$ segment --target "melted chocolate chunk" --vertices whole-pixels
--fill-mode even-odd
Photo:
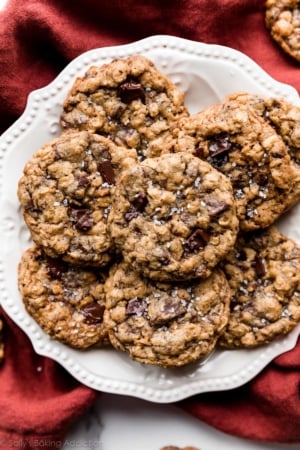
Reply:
[[[216,199],[212,198],[206,202],[206,204],[209,216],[214,217],[219,215],[225,211],[229,209],[230,205],[229,205],[223,201],[220,201]]]
[[[263,258],[258,254],[255,255],[254,266],[255,272],[259,279],[266,275],[266,271],[263,259]]]
[[[110,184],[115,184],[115,176],[113,167],[111,162],[110,159],[103,159],[102,161],[98,162],[97,166],[100,173],[104,181]]]
[[[195,156],[199,157],[201,159],[205,159],[205,150],[203,146],[202,146],[198,143],[196,147],[194,152]]]
[[[77,181],[78,187],[88,187],[90,184],[90,182],[87,176],[88,175],[83,175],[79,177]]]
[[[136,194],[131,202],[131,205],[129,209],[125,215],[125,220],[129,222],[130,221],[134,218],[135,218],[141,213],[145,210],[146,205],[148,204],[148,200],[146,194],[142,191],[137,194]]]
[[[209,235],[206,231],[199,228],[198,228],[191,234],[184,244],[185,249],[190,252],[196,252],[201,249],[205,247],[209,240]]]
[[[47,274],[53,279],[61,280],[62,278],[63,273],[67,271],[68,267],[68,265],[64,262],[62,260],[58,259],[47,258],[46,266]]]
[[[177,318],[182,316],[186,311],[186,302],[177,297],[173,298],[163,294],[161,298],[155,298],[154,301],[149,308],[149,315],[151,323],[157,325],[161,325]]]
[[[138,100],[139,98],[145,105],[146,99],[145,91],[142,85],[138,81],[130,80],[126,80],[125,82],[120,85],[118,91],[118,95],[123,103],[124,103],[128,104],[134,100]]]
[[[70,220],[72,221],[76,229],[80,230],[81,231],[88,231],[94,224],[94,223],[91,210],[84,208],[79,209],[71,208],[70,207],[69,212]]]
[[[135,195],[131,203],[136,210],[140,212],[143,212],[148,202],[147,196],[145,192],[142,191]]]
[[[105,309],[104,305],[100,305],[97,303],[92,303],[83,307],[80,311],[83,313],[84,317],[84,321],[89,324],[95,324],[100,323],[103,321],[103,317]]]
[[[228,136],[226,135],[220,134],[222,135],[216,136],[210,140],[209,147],[209,152],[211,157],[214,157],[218,155],[223,155],[229,152],[233,147],[233,143],[230,141]]]
[[[146,309],[146,304],[144,300],[141,300],[137,298],[130,299],[126,307],[126,314],[129,315],[134,315],[141,316],[144,312]]]

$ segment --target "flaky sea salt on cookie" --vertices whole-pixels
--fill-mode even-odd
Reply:
[[[32,247],[24,252],[21,258],[18,269],[18,286],[27,311],[48,335],[53,338],[75,348],[84,349],[95,345],[100,346],[108,344],[107,331],[103,324],[103,317],[106,299],[104,285],[107,274],[99,269],[84,268],[66,263],[59,259],[48,258],[39,247]]]
[[[175,153],[147,159],[123,171],[117,183],[111,211],[108,220],[110,232],[113,240],[126,261],[136,270],[144,275],[157,280],[183,280],[209,276],[212,270],[234,245],[238,229],[238,225],[231,183],[228,179],[209,164],[188,153]]]
[[[252,110],[263,118],[266,122],[272,126],[277,135],[281,137],[285,145],[291,160],[292,174],[290,181],[292,188],[286,198],[286,210],[295,205],[300,200],[300,106],[290,103],[283,98],[267,97],[255,94],[251,94],[244,92],[240,92],[227,96],[225,102],[237,102],[247,108]]]
[[[261,117],[248,105],[238,99],[232,98],[211,106],[189,118],[180,120],[178,128],[174,132],[177,137],[176,151],[190,153],[206,161],[230,180],[233,188],[240,228],[246,231],[267,227],[274,223],[287,208],[289,201],[289,195],[293,188],[295,180],[295,174],[291,158],[283,141],[270,124]]]
[[[22,208],[24,219],[36,244],[42,247],[51,258],[60,256],[66,261],[78,264],[83,264],[103,266],[110,262],[113,251],[113,245],[107,229],[107,217],[111,206],[112,196],[117,178],[122,170],[138,160],[135,150],[117,146],[111,141],[101,136],[84,131],[74,131],[64,133],[38,150],[26,164],[18,186],[18,195]]]
[[[230,291],[225,277],[222,271],[216,269],[209,278],[202,280],[196,280],[185,283],[165,283],[155,282],[141,276],[126,263],[122,262],[112,266],[105,285],[106,293],[106,310],[104,316],[104,322],[108,330],[110,341],[115,348],[128,353],[133,360],[143,363],[167,367],[179,367],[208,356],[214,350],[218,337],[223,330],[228,320]]]
[[[242,234],[238,237],[235,247],[222,262],[221,266],[225,273],[232,291],[231,304],[231,310],[228,323],[219,341],[220,346],[227,348],[249,348],[268,343],[272,341],[277,337],[287,335],[300,321],[300,246],[291,239],[285,236],[275,227],[253,233]]]

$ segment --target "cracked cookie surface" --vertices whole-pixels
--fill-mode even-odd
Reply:
[[[227,348],[249,348],[271,342],[275,337],[285,335],[293,329],[300,321],[300,246],[291,239],[283,235],[276,227],[272,226],[268,229],[239,236],[234,249],[230,252],[221,265],[229,283],[232,292],[229,321],[219,340],[221,346]]]
[[[136,151],[117,146],[106,138],[85,131],[81,132],[74,131],[64,133],[38,150],[25,166],[23,175],[19,182],[18,189],[18,195],[22,208],[24,219],[36,244],[41,246],[50,257],[60,256],[65,260],[76,264],[105,265],[110,261],[113,248],[112,242],[107,229],[107,218],[111,205],[111,199],[116,180],[122,168],[130,166],[137,159]]]
[[[176,151],[189,152],[208,162],[227,177],[232,184],[233,188],[240,228],[246,231],[268,227],[280,216],[287,207],[288,196],[293,187],[294,173],[291,160],[285,144],[281,138],[270,125],[247,105],[240,101],[233,98],[231,102],[227,99],[209,107],[189,118],[180,120],[178,128],[174,133],[177,137]]]
[[[61,123],[63,128],[87,129],[108,137],[120,145],[136,149],[141,159],[151,156],[159,155],[162,147],[167,148],[172,142],[170,130],[179,117],[188,115],[184,102],[184,95],[169,78],[159,71],[152,61],[141,55],[133,55],[126,58],[118,58],[101,66],[91,66],[82,78],[77,78],[64,103],[61,118]]]
[[[111,343],[117,349],[126,352],[136,361],[165,367],[180,366],[196,361],[210,354],[214,348],[218,337],[228,321],[230,291],[225,277],[222,271],[216,269],[209,278],[202,280],[196,280],[185,283],[168,283],[154,282],[141,276],[126,263],[122,262],[112,266],[106,284],[106,310],[104,316],[104,322],[107,327]]]
[[[100,346],[108,344],[107,331],[103,323],[103,317],[106,299],[104,285],[108,273],[97,269],[88,269],[66,263],[61,260],[47,257],[39,247],[34,246],[23,253],[18,269],[18,285],[26,309],[45,332],[55,339],[75,348],[84,349],[95,345]]]
[[[290,56],[300,62],[300,6],[298,0],[267,0],[265,3],[265,20],[266,26],[275,42]]]
[[[153,279],[162,280],[183,280],[201,277],[207,277],[235,242],[238,226],[231,184],[227,178],[204,161],[188,153],[166,154],[156,158],[149,158],[123,171],[117,182],[112,208],[108,218],[109,229],[113,240],[126,261],[136,270]]]

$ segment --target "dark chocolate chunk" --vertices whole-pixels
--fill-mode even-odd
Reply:
[[[148,203],[148,200],[146,194],[142,191],[137,194],[136,194],[131,202],[131,205],[128,211],[126,212],[125,216],[125,220],[129,222],[130,221],[135,218],[141,213],[143,212],[145,208]]]
[[[139,98],[145,105],[146,98],[145,91],[143,87],[139,82],[132,80],[127,80],[119,86],[118,92],[118,96],[119,96],[122,102],[128,104],[134,100],[138,100]]]
[[[104,181],[110,184],[115,184],[115,176],[113,167],[111,161],[108,159],[103,159],[102,161],[98,162],[97,166],[100,173]]]
[[[131,202],[131,203],[136,210],[140,212],[143,212],[145,208],[148,203],[148,200],[145,192],[142,191],[137,194],[136,194]]]
[[[196,147],[194,152],[195,156],[199,157],[201,159],[205,159],[205,150],[203,146],[202,146],[198,143]]]
[[[220,134],[222,135],[216,136],[210,140],[209,147],[209,152],[211,157],[215,157],[215,156],[228,153],[233,147],[233,145],[228,136],[226,135]]]
[[[85,322],[89,324],[95,324],[100,323],[103,321],[103,317],[105,309],[104,305],[100,305],[97,303],[92,303],[85,306],[80,310],[83,314],[85,318]]]
[[[229,209],[230,205],[222,201],[213,198],[209,198],[211,199],[207,200],[206,204],[209,216],[214,217],[219,215],[225,211]]]
[[[88,187],[90,184],[90,182],[87,176],[88,175],[81,175],[78,179],[77,181],[78,187]]]
[[[186,311],[186,302],[181,300],[179,297],[172,298],[166,295],[162,294],[161,298],[155,298],[151,308],[149,308],[149,314],[150,320],[152,324],[161,325],[169,321],[177,318],[182,316]]]
[[[255,255],[254,266],[255,272],[258,277],[261,278],[266,275],[266,271],[263,259],[259,254],[257,254]]]
[[[61,280],[62,278],[63,273],[67,271],[67,267],[68,267],[66,263],[59,259],[53,258],[47,258],[46,266],[47,274],[53,279]]]
[[[206,231],[199,228],[195,230],[194,230],[184,244],[185,249],[188,251],[192,252],[197,251],[205,247],[209,240],[209,235]]]
[[[91,210],[90,210],[86,208],[77,209],[73,208],[70,208],[69,211],[70,220],[72,221],[76,229],[80,230],[81,231],[88,231],[94,224],[94,223]]]
[[[146,309],[146,305],[145,301],[137,298],[130,299],[126,307],[126,314],[129,315],[134,315],[141,316],[144,312]]]

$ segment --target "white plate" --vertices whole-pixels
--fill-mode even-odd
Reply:
[[[176,369],[163,369],[132,362],[127,355],[110,349],[78,351],[50,339],[25,311],[17,286],[17,265],[24,250],[30,246],[30,236],[22,218],[16,193],[18,181],[26,162],[39,147],[60,134],[59,118],[63,101],[76,76],[83,74],[90,65],[105,63],[116,57],[124,57],[137,53],[145,54],[185,92],[187,105],[191,113],[220,100],[227,94],[241,90],[286,98],[289,102],[298,103],[298,95],[295,89],[274,80],[250,59],[239,52],[222,46],[203,44],[168,36],[154,36],[128,45],[90,50],[72,61],[51,84],[31,93],[24,114],[0,137],[0,274],[1,304],[9,315],[29,337],[37,353],[53,358],[68,370],[78,380],[95,389],[107,392],[133,396],[159,403],[167,403],[182,399],[197,393],[230,389],[246,383],[257,374],[276,356],[294,347],[300,331],[300,326],[293,330],[289,335],[266,346],[251,350],[215,351],[207,361]],[[286,233],[300,242],[300,232],[298,228],[300,209],[295,207],[282,222],[281,226]]]
[[[299,450],[299,443],[293,444],[257,441],[231,436],[222,432],[185,412],[181,408],[168,404],[155,404],[139,399],[109,394],[102,394],[94,404],[92,409],[70,428],[66,436],[62,450],[74,450],[74,448],[90,450],[115,450],[120,448],[120,435],[122,440],[121,450],[158,450],[167,445],[172,445],[182,447],[189,445],[204,450]]]

